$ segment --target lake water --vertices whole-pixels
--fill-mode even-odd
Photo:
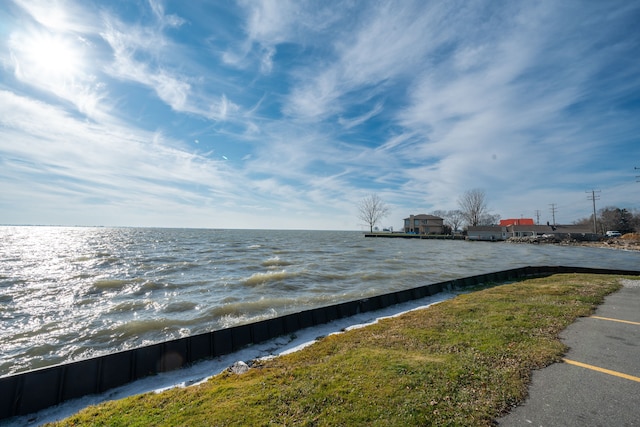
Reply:
[[[121,228],[51,227],[7,227],[0,227],[0,376],[260,320],[302,310],[457,278],[529,265],[558,265],[628,269],[640,269],[640,253],[597,248],[434,240],[364,238],[362,232]]]

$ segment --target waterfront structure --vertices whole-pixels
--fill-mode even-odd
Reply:
[[[492,226],[469,226],[467,229],[467,239],[470,240],[493,241],[498,241],[505,240],[509,237],[508,234],[507,227],[491,225]]]
[[[552,235],[560,239],[568,237],[571,235],[593,235],[591,228],[580,225],[513,225],[508,227],[507,228],[509,237],[523,237],[548,235]]]
[[[511,224],[507,225],[477,226],[467,228],[467,239],[471,240],[494,241],[505,240],[509,238],[537,237],[544,236],[551,236],[559,240],[570,238],[579,238],[585,240],[595,240],[598,236],[593,234],[589,228],[579,225],[546,225],[524,224]]]
[[[444,234],[444,229],[443,218],[432,215],[422,214],[412,215],[404,219],[404,227],[403,231],[406,233],[421,234]]]

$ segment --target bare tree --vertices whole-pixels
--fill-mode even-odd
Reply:
[[[631,232],[634,230],[633,214],[626,209],[621,209],[613,206],[609,206],[599,210],[599,221],[603,230],[602,232],[613,230],[619,231],[623,234]]]
[[[431,212],[431,216],[432,215],[443,218],[446,222],[447,215],[447,211],[441,210],[435,210]]]
[[[447,213],[447,221],[450,226],[451,226],[453,234],[454,233],[459,229],[460,225],[461,226],[464,219],[464,216],[461,210],[449,210]]]
[[[469,226],[478,226],[483,217],[487,213],[486,196],[484,190],[480,189],[474,189],[466,191],[458,200],[458,203],[463,216]]]
[[[360,219],[370,226],[370,232],[372,232],[375,225],[383,218],[387,216],[389,212],[389,208],[377,194],[372,194],[366,197],[361,200],[358,206],[359,213],[358,214],[359,219]]]
[[[500,215],[498,214],[494,214],[484,213],[479,219],[478,225],[485,226],[497,225],[499,223],[500,219]]]
[[[464,219],[462,212],[459,210],[451,210],[447,211],[441,210],[436,210],[431,213],[434,215],[440,217],[444,219],[444,225],[451,229],[450,234],[454,233],[458,230],[462,223]]]
[[[640,214],[636,211],[630,211],[611,206],[598,210],[598,215],[596,219],[598,225],[597,227],[597,231],[603,234],[607,231],[619,231],[624,234],[624,233],[636,231],[640,231]],[[593,224],[593,214],[588,217],[582,218],[572,223],[574,224],[588,227]]]

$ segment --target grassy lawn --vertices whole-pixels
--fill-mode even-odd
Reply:
[[[141,395],[90,407],[56,425],[150,426],[155,425],[184,426],[255,426],[302,425],[311,426],[362,425],[374,426],[443,425],[488,426],[495,418],[525,398],[531,370],[559,361],[566,349],[558,339],[558,333],[578,317],[590,315],[607,294],[620,288],[619,277],[610,276],[567,274],[534,279],[480,289],[425,309],[416,311],[366,327],[327,337],[298,352],[266,361],[255,362],[249,372],[239,375],[228,373],[221,374],[198,386]]]

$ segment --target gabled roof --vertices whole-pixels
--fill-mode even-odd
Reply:
[[[531,218],[517,218],[513,219],[506,219],[500,220],[499,226],[521,225],[534,225],[534,220]]]
[[[439,220],[443,220],[443,218],[437,216],[425,214],[419,214],[417,215],[413,215],[413,219],[426,219]],[[411,219],[411,217],[410,217],[406,218],[404,219],[407,220]]]

